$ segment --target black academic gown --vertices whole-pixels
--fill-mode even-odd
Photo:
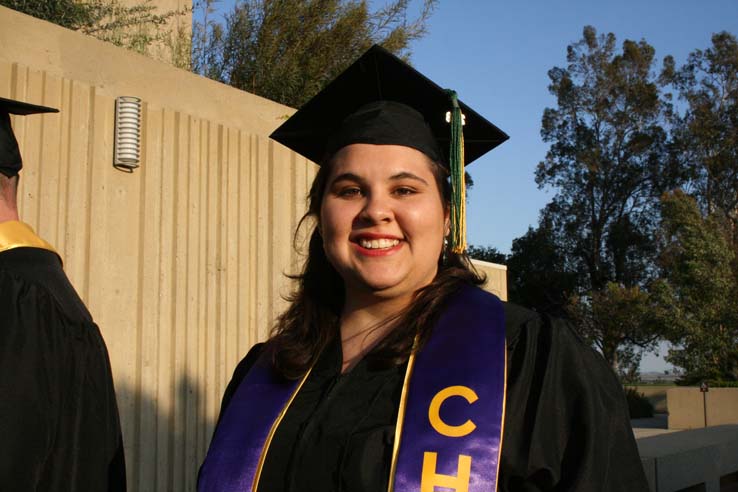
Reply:
[[[124,458],[119,419],[107,350],[98,328],[66,277],[56,254],[44,249],[22,247],[0,252],[0,490],[16,492],[81,492],[124,491],[126,487]]]
[[[502,492],[565,491],[609,491],[646,492],[648,488],[630,425],[622,388],[601,356],[585,345],[566,322],[550,319],[511,304],[505,304],[508,352],[507,396],[498,490]],[[405,367],[373,368],[364,360],[342,376],[340,344],[335,342],[322,355],[277,429],[264,464],[259,489],[263,492],[386,492],[397,414]],[[221,414],[262,350],[262,345],[256,345],[238,365],[223,398]]]

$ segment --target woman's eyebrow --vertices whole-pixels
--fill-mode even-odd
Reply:
[[[330,185],[334,184],[341,181],[351,181],[360,183],[364,183],[364,179],[357,175],[353,173],[341,173],[331,180]]]
[[[428,182],[422,178],[412,173],[408,172],[400,172],[390,177],[390,180],[395,180],[410,179],[418,181],[428,186]]]

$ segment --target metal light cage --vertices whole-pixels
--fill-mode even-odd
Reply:
[[[126,171],[131,172],[140,165],[141,145],[141,98],[130,96],[121,96],[116,98],[115,109],[114,167]]]

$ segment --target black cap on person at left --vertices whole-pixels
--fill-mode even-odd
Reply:
[[[36,114],[58,112],[58,109],[37,105],[0,97],[0,173],[8,177],[12,177],[18,174],[22,167],[22,160],[18,144],[12,129],[10,118],[10,114],[26,116]]]

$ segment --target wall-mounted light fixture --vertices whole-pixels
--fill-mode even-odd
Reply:
[[[140,161],[141,129],[141,98],[130,96],[121,96],[116,98],[115,107],[114,167],[130,172],[139,167]]]

